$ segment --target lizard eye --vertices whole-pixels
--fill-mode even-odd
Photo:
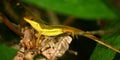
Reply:
[[[30,20],[35,20],[32,18],[30,18]]]
[[[28,19],[33,20],[35,19],[32,17],[27,17]]]

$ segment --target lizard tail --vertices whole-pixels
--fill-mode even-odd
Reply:
[[[120,53],[120,50],[107,43],[102,40],[101,40],[94,36],[90,34],[86,34],[82,35],[93,40],[109,48],[119,53]]]
[[[120,53],[120,50],[107,43],[102,40],[101,40],[90,33],[87,33],[82,30],[72,27],[64,26],[64,28],[62,29],[64,33],[69,32],[71,33],[73,37],[76,35],[80,35],[91,39],[97,42],[98,43],[99,43],[117,52]]]

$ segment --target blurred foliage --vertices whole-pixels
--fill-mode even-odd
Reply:
[[[117,57],[118,58],[113,58],[116,56],[116,52],[112,51],[112,50],[100,45],[101,44],[98,44],[95,49],[90,59],[91,60],[97,60],[95,59],[100,60],[111,60],[119,58]],[[102,39],[111,44],[111,45],[120,49],[120,43],[119,45],[120,41],[120,32],[118,30],[117,32],[111,35],[112,34],[106,34],[106,35],[102,37]],[[97,58],[96,59],[96,57],[97,57]]]
[[[97,57],[97,60],[111,60],[116,59],[114,60],[119,60],[119,57],[115,57],[115,56],[120,56],[119,54],[116,55],[116,52],[112,51],[112,50],[102,46],[99,44],[98,43],[94,51],[93,50],[93,54],[91,56],[90,60],[96,60]],[[119,24],[120,26],[120,21],[118,20],[116,21],[112,21],[114,22],[110,24],[107,28],[108,29],[114,30],[113,31],[113,33],[105,34],[106,35],[102,36],[102,39],[109,43],[113,46],[120,49],[120,43],[119,45],[120,41],[120,35],[119,28],[120,30]],[[112,29],[111,28],[112,26]]]
[[[18,51],[14,49],[5,45],[0,43],[0,52],[1,50],[0,56],[0,60],[13,60],[14,57],[17,52]]]
[[[95,22],[99,19],[104,21],[105,19],[109,24],[108,23],[106,27],[102,26],[105,30],[109,30],[113,31],[109,33],[102,36],[101,38],[115,47],[120,48],[120,36],[119,27],[120,23],[119,12],[115,6],[116,5],[110,4],[107,3],[111,3],[111,0],[110,1],[106,0],[105,1],[103,0],[20,0],[20,1],[20,3],[25,4],[30,4],[35,7],[37,6],[37,7],[41,9],[41,8],[45,10],[51,10],[57,13],[65,16],[58,16],[61,20],[64,17],[69,16],[73,16],[78,18],[80,19],[76,19],[77,21],[76,23],[75,21],[73,26],[74,26],[84,30],[97,30],[97,28],[99,28]],[[78,60],[84,60],[88,58],[89,59],[90,57],[90,60],[119,60],[120,54],[118,54],[112,50],[105,47],[100,44],[96,44],[98,45],[96,46],[94,51],[93,49],[94,49],[93,45],[88,42],[90,41],[83,38],[80,37],[81,41],[77,40],[78,42],[73,45],[77,45],[77,47],[83,47],[81,46],[81,44],[86,45],[80,50],[79,48],[78,51],[84,50],[82,52],[84,55],[82,55],[80,52],[77,58],[76,56],[75,59],[80,58],[82,58]],[[5,46],[7,45],[11,42],[15,42],[15,41],[19,42],[19,38],[21,37],[15,36],[17,35],[6,26],[3,23],[5,22],[0,22],[0,49],[1,53],[0,54],[0,60],[13,60],[13,58],[15,55],[17,51],[9,46]],[[10,9],[11,7],[16,13],[20,17],[16,18],[17,15],[13,15],[12,17],[8,14],[7,13],[9,12],[6,12],[5,7],[3,3],[6,3],[4,1],[8,1],[8,0],[3,0],[0,2],[0,11],[13,23],[17,22],[18,24],[20,19],[21,20],[23,18],[21,18],[22,16],[20,15],[22,10],[18,9],[18,8],[15,4],[15,2],[18,2],[19,2],[19,0],[14,0],[16,1],[14,2],[11,0],[9,0],[10,1],[12,1],[11,5]],[[83,57],[86,53],[87,54],[91,56]],[[15,19],[19,19],[18,21],[15,21]],[[107,23],[103,23],[102,25],[105,24]],[[82,42],[80,45],[79,42]],[[12,11],[10,10],[8,9],[8,11]],[[93,54],[92,52],[91,50],[93,50]],[[75,48],[77,48],[76,47],[72,46]],[[119,6],[118,4],[117,6]],[[94,26],[95,24],[95,28]],[[13,43],[12,45],[14,45]],[[69,56],[68,58],[70,58]],[[88,20],[90,21],[87,21]]]
[[[88,19],[92,19],[99,18],[97,19],[102,18],[108,18],[109,19],[118,18],[115,13],[116,12],[112,11],[114,9],[110,9],[104,2],[105,1],[99,0],[56,0],[58,1],[54,0],[22,0],[22,1],[27,3],[30,4],[31,4],[36,6],[45,8],[49,10],[49,9],[52,10],[56,11],[57,12],[67,14],[73,16],[79,17],[80,18],[84,18],[90,20]]]

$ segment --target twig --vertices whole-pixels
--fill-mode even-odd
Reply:
[[[18,28],[14,28],[16,27],[6,18],[8,17],[5,17],[0,11],[0,15],[1,19],[5,24],[6,25],[7,25],[9,29],[10,29],[18,35],[21,36],[23,34],[21,33],[16,29]]]
[[[75,18],[71,17],[67,17],[67,18],[63,23],[63,24],[68,26],[69,25],[75,21]]]
[[[4,8],[7,13],[12,19],[14,21],[18,23],[19,17],[18,16],[12,8],[9,1],[5,0],[4,0],[3,5],[4,3]]]
[[[50,22],[52,25],[56,25],[60,24],[59,20],[55,14],[55,13],[49,10],[47,10],[47,13],[50,20]]]

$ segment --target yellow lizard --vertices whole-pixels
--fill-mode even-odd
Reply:
[[[47,36],[56,36],[56,35],[63,34],[63,33],[66,33],[69,32],[69,33],[72,33],[72,37],[73,35],[81,35],[81,36],[84,36],[89,38],[117,52],[120,53],[120,50],[112,46],[110,44],[106,43],[105,42],[97,38],[98,38],[89,33],[85,33],[83,30],[80,30],[80,29],[74,28],[75,27],[63,26],[63,25],[55,25],[55,26],[54,25],[50,25],[50,26],[44,24],[44,25],[31,20],[32,20],[26,17],[24,17],[24,19],[27,23],[29,23],[39,34],[37,35],[42,34]],[[38,39],[38,40],[40,40]],[[37,41],[37,42],[39,42]],[[38,43],[37,43],[38,44]]]

